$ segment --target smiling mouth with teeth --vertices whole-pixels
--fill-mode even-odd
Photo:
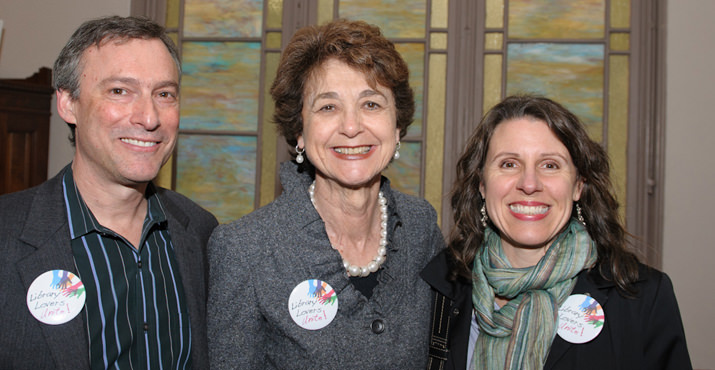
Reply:
[[[361,146],[359,147],[335,147],[333,150],[338,153],[343,154],[349,155],[360,154],[365,154],[369,152],[371,148],[371,146]]]
[[[517,204],[513,204],[509,206],[512,212],[527,215],[536,215],[543,214],[547,212],[549,208],[548,206],[528,206]]]
[[[149,147],[157,145],[157,142],[149,141],[141,141],[133,139],[126,138],[122,138],[121,141],[132,145],[140,146],[145,147]]]

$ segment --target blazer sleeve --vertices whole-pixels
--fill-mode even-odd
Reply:
[[[644,358],[646,362],[642,368],[647,369],[670,369],[674,370],[693,369],[688,352],[682,321],[672,283],[668,276],[663,273],[659,273],[660,276],[654,298],[650,307],[649,317],[644,322],[646,329],[649,333],[644,344]]]

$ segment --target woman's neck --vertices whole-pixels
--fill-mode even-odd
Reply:
[[[501,241],[502,249],[509,261],[510,265],[514,268],[524,268],[531,267],[537,264],[545,254],[551,244],[551,242],[541,246],[535,247],[515,246],[508,241],[502,238]]]
[[[317,178],[314,191],[314,205],[325,223],[326,231],[333,247],[340,252],[343,258],[353,264],[363,265],[368,263],[375,257],[380,240],[381,220],[378,202],[379,181],[375,181],[371,185],[354,189],[344,187],[329,181]]]

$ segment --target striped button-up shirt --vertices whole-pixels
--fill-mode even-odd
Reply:
[[[191,336],[188,311],[186,300],[163,208],[153,186],[149,184],[146,194],[148,207],[142,230],[140,245],[136,248],[122,236],[99,224],[81,197],[74,182],[71,168],[68,168],[63,179],[64,195],[69,224],[73,254],[78,273],[86,289],[85,324],[89,340],[89,356],[92,369],[187,369],[191,367]]]

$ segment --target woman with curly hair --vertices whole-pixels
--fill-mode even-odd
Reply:
[[[591,140],[577,117],[559,104],[546,98],[531,96],[514,96],[507,98],[489,111],[473,133],[457,166],[457,177],[452,193],[454,223],[446,251],[437,256],[422,272],[422,276],[436,291],[430,364],[434,368],[459,369],[691,369],[681,318],[671,282],[665,274],[641,264],[628,247],[627,234],[619,221],[618,208],[610,180],[608,155],[600,145]]]

